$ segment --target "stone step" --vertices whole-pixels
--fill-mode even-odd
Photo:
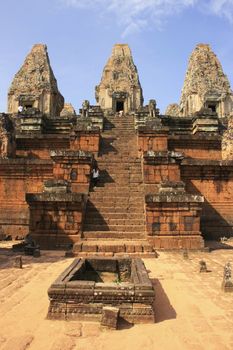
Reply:
[[[128,232],[114,231],[99,231],[95,230],[93,231],[84,231],[83,233],[83,237],[86,239],[122,239],[127,240],[136,239],[140,239],[145,238],[146,233],[143,231]]]
[[[155,257],[155,252],[152,246],[145,240],[135,240],[131,242],[128,242],[124,240],[111,240],[103,242],[96,240],[91,241],[83,240],[83,241],[76,243],[73,248],[73,254],[88,253],[99,253],[100,256],[105,253],[120,254],[118,253],[131,254],[144,254],[144,257]]]
[[[139,200],[140,202],[141,198],[143,202],[143,198],[141,193],[133,192],[125,192],[127,193],[121,192],[116,192],[106,193],[106,191],[100,191],[98,192],[92,192],[89,197],[91,201],[94,199],[99,199],[102,201],[111,200],[113,197],[113,193],[114,195],[114,199],[127,199],[130,201],[135,200]]]
[[[97,208],[95,209],[101,210],[106,207],[108,208],[112,207],[113,209],[117,207],[117,208],[121,208],[125,210],[129,208],[129,210],[133,209],[134,208],[139,208],[142,210],[144,207],[144,203],[145,202],[136,200],[137,201],[124,201],[111,199],[108,200],[92,199],[91,203],[86,206],[87,211],[92,208]]]
[[[110,256],[132,255],[134,257],[138,257],[153,258],[157,256],[157,255],[152,246],[145,240],[129,242],[122,240],[115,241],[113,240],[106,242],[101,242],[97,240],[95,241],[83,241],[75,244],[73,248],[74,255],[83,256],[88,256],[92,255],[101,256],[105,255]]]
[[[90,216],[94,219],[98,219],[104,217],[106,216],[107,218],[108,219],[123,219],[138,220],[142,220],[143,222],[145,221],[145,217],[144,213],[107,213],[106,212],[107,216],[105,214],[106,213],[99,213],[95,211],[88,211],[86,215],[86,218],[89,218]]]
[[[144,189],[142,188],[138,189],[134,187],[136,186],[131,186],[129,189],[129,186],[123,186],[119,188],[116,184],[110,184],[110,183],[103,186],[99,186],[98,184],[97,188],[96,186],[93,192],[91,189],[90,194],[95,193],[100,193],[104,192],[105,194],[110,196],[119,194],[129,194],[141,196],[143,197],[144,193]],[[111,187],[111,192],[110,190]],[[107,192],[106,190],[107,188]]]
[[[136,157],[132,157],[124,159],[125,158],[120,155],[113,155],[109,156],[103,155],[101,157],[97,157],[98,162],[101,164],[108,165],[114,167],[116,164],[122,166],[126,166],[137,167],[140,165],[141,167],[141,159],[140,159]],[[110,157],[112,161],[111,163],[108,162]]]
[[[145,232],[145,225],[143,224],[136,225],[132,224],[128,225],[114,225],[100,224],[102,225],[94,224],[86,224],[85,222],[84,227],[84,231],[110,231],[129,232],[140,231]]]
[[[113,213],[130,213],[134,214],[139,213],[143,213],[144,211],[144,204],[140,206],[135,204],[135,205],[127,205],[117,203],[116,205],[109,205],[106,203],[100,203],[96,202],[98,203],[92,203],[92,205],[88,205],[87,208],[88,211],[92,210],[96,211],[97,209],[102,213],[108,213],[106,212]],[[98,207],[96,206],[97,204],[98,206]]]
[[[95,217],[87,215],[85,219],[85,223],[84,226],[89,225],[109,225],[107,226],[123,225],[127,226],[134,225],[140,225],[144,226],[145,224],[145,220],[143,219],[133,219],[123,218],[119,219],[106,217],[107,218],[95,216],[97,217]]]
[[[92,209],[101,213],[101,214],[104,213],[110,212],[114,213],[114,212],[118,213],[120,212],[125,213],[129,212],[130,213],[136,213],[138,212],[143,213],[144,211],[144,203],[128,204],[122,203],[124,204],[116,203],[108,203],[110,204],[103,202],[92,202],[92,205],[87,206],[87,210],[89,213],[90,209]]]
[[[100,177],[106,177],[110,175],[111,177],[115,176],[126,177],[142,177],[141,170],[142,169],[134,170],[135,171],[125,169],[121,169],[107,168],[99,167],[100,171]]]

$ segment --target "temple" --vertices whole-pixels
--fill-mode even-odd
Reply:
[[[224,73],[220,62],[208,44],[198,44],[192,53],[190,57],[188,66],[182,91],[179,105],[175,104],[169,105],[165,114],[176,116],[191,116],[198,112],[203,108],[209,108],[212,112],[216,112],[219,117],[226,117],[230,115],[233,107],[233,95],[228,78]]]
[[[232,93],[228,79],[224,74],[220,63],[208,45],[201,44],[196,47],[190,59],[180,104],[170,105],[165,114],[161,114],[154,99],[144,105],[139,76],[128,45],[116,44],[104,69],[100,84],[96,88],[97,105],[92,105],[86,99],[77,113],[70,103],[65,103],[60,93],[49,61],[46,46],[41,44],[34,46],[12,83],[8,95],[8,113],[0,113],[0,224],[3,232],[14,237],[30,234],[41,247],[47,249],[67,249],[67,254],[87,257],[91,255],[156,257],[156,250],[203,250],[206,240],[233,236],[233,201]],[[97,165],[100,171],[100,177],[96,188],[92,182],[92,171]]]
[[[122,110],[126,112],[134,111],[141,107],[143,103],[143,97],[142,90],[139,79],[136,66],[135,66],[129,46],[125,44],[118,44],[113,47],[112,54],[104,68],[102,78],[100,84],[96,88],[96,99],[102,109],[108,111],[118,112]]]
[[[25,108],[38,108],[43,113],[47,115],[55,116],[59,115],[64,105],[64,98],[59,92],[54,74],[51,68],[46,45],[37,44],[33,46],[31,51],[26,58],[23,65],[15,76],[8,92],[8,113],[17,113],[19,105]]]

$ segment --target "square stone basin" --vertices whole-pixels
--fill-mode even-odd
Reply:
[[[101,321],[103,307],[109,306],[119,308],[119,317],[131,323],[143,323],[154,322],[154,315],[153,304],[155,296],[154,290],[142,259],[118,258],[78,258],[58,277],[48,290],[48,294],[50,301],[48,316],[49,319],[86,320],[92,320]]]

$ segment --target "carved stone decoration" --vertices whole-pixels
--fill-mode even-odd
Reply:
[[[82,117],[89,117],[90,102],[88,100],[84,100],[82,104]]]
[[[200,260],[202,261],[199,261],[199,271],[200,273],[207,272],[208,272],[207,267],[207,265],[205,261],[204,260]]]
[[[135,66],[130,48],[127,44],[116,44],[113,48],[112,54],[104,68],[102,78],[100,84],[96,88],[96,99],[102,109],[107,110],[112,110],[115,112],[122,110],[125,112],[136,110],[142,106],[143,102],[143,95],[136,66]]]
[[[9,116],[4,114],[0,114],[0,158],[5,158],[14,157],[16,148],[15,141],[15,137],[14,126],[12,121],[9,117]]]
[[[232,160],[233,158],[233,111],[228,119],[228,123],[227,128],[223,134],[222,141],[222,158],[228,160]]]
[[[156,113],[156,101],[154,99],[150,99],[152,100],[149,100],[148,109],[149,107],[149,117],[151,118],[155,118],[157,114]]]
[[[46,45],[40,44],[35,44],[31,51],[27,56],[22,66],[15,76],[8,92],[8,113],[18,113],[18,107],[22,106],[25,110],[32,107],[37,108],[44,114],[54,116],[59,116],[64,104],[64,98],[60,93],[57,86],[57,82],[51,67]]]
[[[222,287],[223,291],[228,292],[233,292],[233,288],[232,273],[231,263],[229,262],[225,264],[224,269],[223,279],[222,283]]]
[[[176,103],[172,103],[174,104],[169,104],[165,112],[165,115],[176,117],[179,116],[180,110],[179,105]]]
[[[74,108],[71,103],[65,103],[63,108],[60,114],[60,116],[71,116],[76,115],[76,112]]]
[[[217,113],[219,117],[229,116],[233,106],[233,97],[232,92],[228,78],[224,73],[220,62],[208,44],[198,44],[192,53],[190,57],[180,101],[180,116],[189,116],[193,115],[203,107],[208,108]]]

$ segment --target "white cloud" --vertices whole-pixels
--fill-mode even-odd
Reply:
[[[115,16],[117,22],[123,29],[123,37],[133,32],[140,31],[147,26],[154,24],[159,28],[161,27],[165,19],[172,15],[179,13],[187,8],[194,7],[198,9],[204,9],[209,13],[219,16],[226,17],[229,21],[233,22],[233,0],[208,0],[204,2],[203,0],[60,0],[63,4],[83,9],[95,9],[101,14],[110,13]]]
[[[220,16],[225,17],[232,23],[233,23],[233,0],[210,0],[208,5],[210,12],[216,15]]]

